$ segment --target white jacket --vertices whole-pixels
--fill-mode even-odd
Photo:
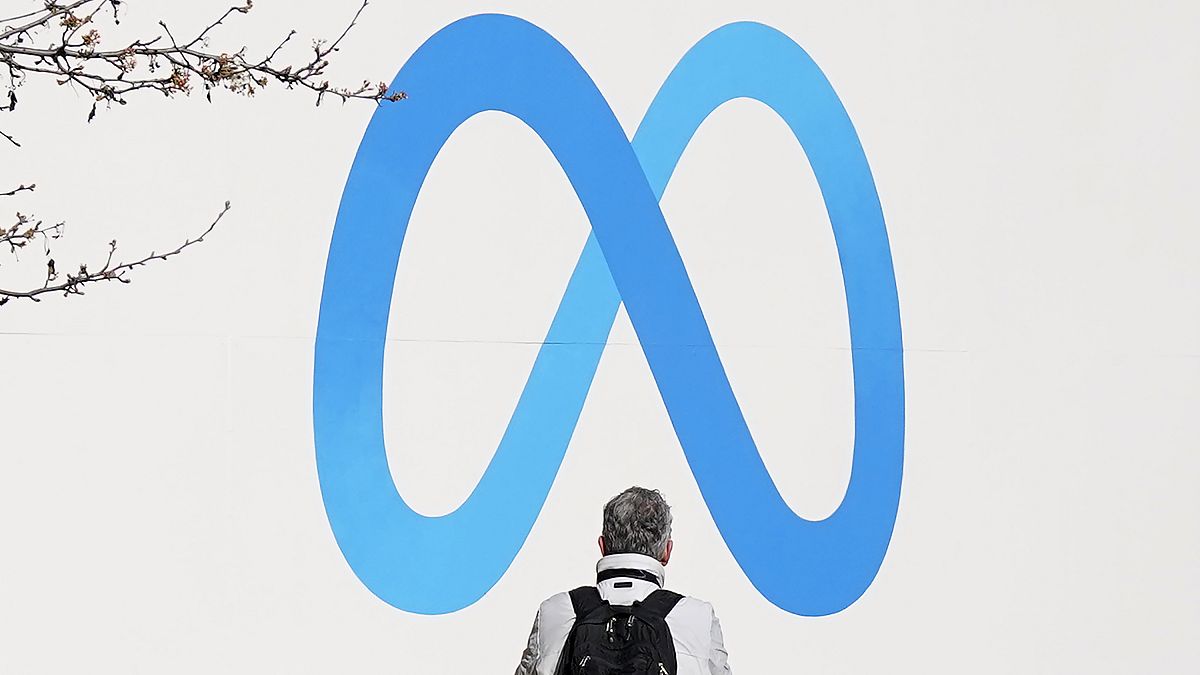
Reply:
[[[720,624],[710,603],[685,596],[665,618],[674,643],[678,665],[678,675],[731,675]],[[575,614],[569,594],[565,592],[554,595],[541,604],[525,649],[515,675],[553,675],[566,640],[575,620]],[[622,578],[601,581],[597,586],[602,598],[613,605],[628,605],[644,599],[660,586],[646,580]],[[652,572],[661,583],[665,583],[664,567],[651,557],[635,554],[616,554],[602,557],[597,564],[597,574],[610,569],[638,569]],[[624,587],[615,587],[619,581]]]

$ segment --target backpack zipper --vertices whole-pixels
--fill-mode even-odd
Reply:
[[[661,662],[658,664],[661,675],[669,675],[669,674],[664,665]]]
[[[585,655],[581,660],[579,666],[581,668],[583,668],[590,659],[590,655]]]

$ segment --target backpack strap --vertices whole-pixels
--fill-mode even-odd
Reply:
[[[570,591],[569,595],[575,614],[575,620],[564,642],[555,671],[555,675],[570,675],[575,658],[574,652],[576,637],[582,623],[591,615],[607,605],[602,598],[596,586],[583,586]]]
[[[662,589],[654,591],[643,600],[634,604],[632,609],[635,616],[652,624],[658,624],[662,630],[653,632],[653,651],[659,662],[660,669],[668,675],[675,675],[678,671],[677,656],[669,626],[666,622],[666,618],[683,597],[679,594]]]
[[[569,594],[575,614],[576,620],[579,621],[606,604],[595,586],[583,586],[570,591]]]
[[[665,620],[666,616],[671,612],[683,596],[677,593],[663,589],[657,589],[640,602],[634,604],[637,608],[637,613],[645,618],[655,618]]]

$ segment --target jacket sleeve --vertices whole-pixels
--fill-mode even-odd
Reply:
[[[710,638],[709,669],[711,675],[733,675],[728,662],[728,654],[723,643],[723,634],[719,621],[714,611],[712,618]]]
[[[521,660],[515,672],[515,675],[536,675],[536,671],[539,655],[539,645],[540,609],[534,621],[528,640],[526,648],[522,654]]]

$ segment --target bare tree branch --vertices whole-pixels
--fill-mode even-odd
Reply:
[[[163,253],[152,252],[148,255],[130,262],[113,263],[117,247],[116,239],[110,242],[106,260],[99,271],[89,271],[87,264],[81,264],[76,273],[66,273],[65,280],[59,281],[60,277],[53,259],[48,260],[45,281],[42,286],[34,289],[13,291],[0,288],[0,307],[15,298],[29,299],[39,303],[42,295],[61,292],[65,296],[85,294],[84,285],[106,281],[116,281],[122,283],[130,283],[127,273],[131,270],[157,260],[166,260],[203,241],[231,208],[231,204],[227,201],[222,209],[204,232],[194,239],[187,239],[174,249]],[[0,236],[0,243],[5,240]]]
[[[0,192],[0,197],[5,197],[12,196],[20,192],[27,191],[33,191],[36,187],[35,183],[27,186],[23,184],[15,188],[6,192]]]
[[[253,0],[230,7],[186,40],[179,40],[165,22],[158,21],[158,32],[111,47],[102,34],[119,22],[126,0],[40,0],[40,8],[0,20],[0,86],[7,88],[7,104],[0,107],[0,112],[14,112],[18,105],[18,89],[32,78],[49,79],[85,91],[91,100],[86,119],[91,122],[101,106],[125,105],[142,93],[156,93],[168,97],[190,94],[199,87],[211,102],[213,90],[224,90],[236,95],[252,96],[273,82],[285,88],[314,92],[317,106],[329,95],[344,101],[396,102],[405,98],[405,93],[389,89],[388,83],[365,80],[354,86],[334,86],[324,77],[331,58],[360,19],[369,2],[364,1],[334,41],[314,40],[306,59],[280,65],[281,55],[297,34],[291,30],[260,57],[249,57],[247,45],[232,51],[210,50],[209,43],[216,31],[234,17],[252,11]],[[164,254],[152,254],[133,262],[112,264],[117,245],[112,241],[107,260],[98,272],[89,272],[85,264],[61,281],[50,253],[50,243],[63,235],[64,223],[49,225],[29,215],[17,213],[15,224],[4,230],[0,225],[0,243],[14,257],[33,241],[41,241],[47,258],[47,275],[42,287],[25,290],[0,290],[0,306],[17,297],[37,301],[46,293],[83,294],[82,287],[93,282],[115,280],[128,284],[127,271],[153,261],[166,259],[203,240],[227,212],[229,202],[203,234]],[[0,195],[8,198],[35,188],[23,184]],[[0,135],[14,147],[22,147],[14,136],[0,128]]]

